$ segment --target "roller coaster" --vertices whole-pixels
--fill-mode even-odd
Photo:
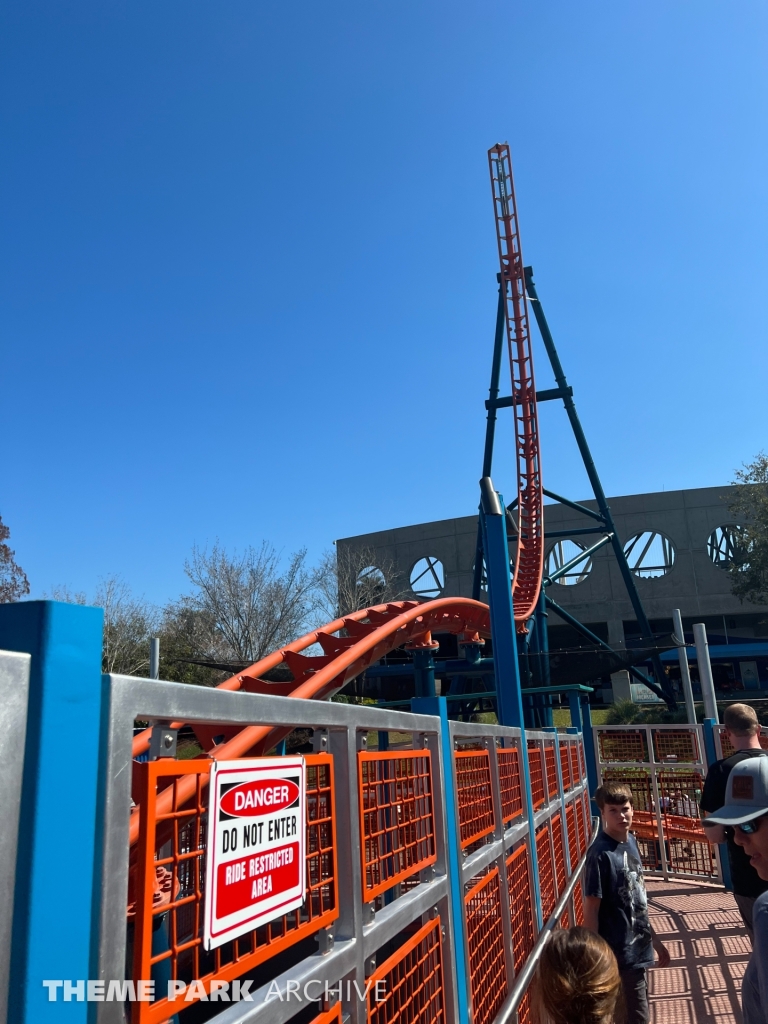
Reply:
[[[499,297],[482,477],[488,491],[492,467],[497,409],[511,407],[514,421],[517,496],[506,513],[518,512],[511,534],[507,534],[515,628],[525,644],[532,622],[537,627],[540,650],[546,625],[541,612],[544,578],[544,494],[587,512],[583,507],[544,490],[542,480],[537,401],[563,398],[599,505],[598,518],[605,528],[605,537],[560,571],[569,571],[603,544],[612,543],[644,635],[652,635],[619,543],[589,450],[533,283],[531,268],[524,266],[509,144],[497,144],[487,151],[499,261]],[[473,599],[449,597],[424,602],[402,601],[355,611],[305,635],[218,685],[223,690],[327,700],[376,662],[398,648],[429,654],[437,647],[432,634],[453,634],[464,644],[492,637],[492,607],[479,601],[487,558],[480,522]],[[259,728],[219,732],[197,725],[193,728],[205,754],[214,760],[262,755],[286,737],[279,730]],[[537,395],[528,308],[529,294],[534,298],[537,319],[559,387]],[[511,397],[499,399],[503,342],[507,350],[511,380]],[[664,676],[659,665],[656,681],[640,677],[673,705],[675,700],[663,684]],[[262,677],[283,664],[294,678],[287,682],[271,682]],[[134,739],[134,755],[139,758],[150,746],[149,728]],[[301,653],[317,645],[322,649],[322,656]],[[608,646],[581,626],[591,641]],[[519,686],[519,673],[505,685]],[[557,613],[564,614],[558,606],[548,601]]]

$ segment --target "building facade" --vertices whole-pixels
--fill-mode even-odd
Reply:
[[[692,642],[691,626],[695,622],[706,623],[720,689],[768,689],[768,607],[746,603],[733,596],[726,567],[739,541],[739,523],[728,510],[730,486],[613,497],[609,504],[652,630],[660,634],[672,633],[672,609],[680,608],[687,639]],[[471,596],[477,537],[477,515],[385,530],[339,540],[336,547],[349,566],[358,564],[363,571],[378,567],[402,597]],[[603,639],[619,650],[639,635],[636,619],[611,547],[607,545],[548,587],[549,596]],[[554,503],[545,505],[545,535],[549,535],[545,549],[545,575],[555,572],[598,539],[597,535],[566,534],[594,526],[594,521],[565,504]],[[549,612],[550,648],[565,647],[579,640],[579,634]],[[596,511],[594,500],[579,503]]]

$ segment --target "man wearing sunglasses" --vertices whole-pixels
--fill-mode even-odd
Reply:
[[[760,746],[759,723],[754,709],[748,705],[738,703],[726,707],[723,718],[727,737],[734,748],[735,753],[711,765],[708,770],[700,803],[700,807],[704,817],[724,805],[729,775],[735,766],[751,758],[767,756]],[[752,915],[755,899],[768,889],[768,883],[761,878],[750,864],[749,859],[730,835],[727,841],[734,897],[751,940],[753,934]]]
[[[768,882],[768,758],[750,758],[732,768],[727,783],[725,804],[704,820],[705,831],[710,842],[722,842],[730,833],[735,844],[740,847],[761,879]],[[742,1007],[744,1024],[768,1024],[768,891],[756,898],[753,908],[753,950],[742,982]]]

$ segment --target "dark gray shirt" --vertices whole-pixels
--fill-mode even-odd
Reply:
[[[753,950],[742,983],[742,1007],[744,1024],[766,1024],[768,1020],[768,891],[756,899],[753,909],[753,923],[754,931]]]
[[[586,896],[599,897],[601,901],[598,918],[598,932],[612,949],[617,959],[620,970],[648,967],[654,963],[652,935],[648,914],[641,859],[635,838],[630,834],[626,842],[618,842],[602,830],[588,852],[585,868],[584,888]]]

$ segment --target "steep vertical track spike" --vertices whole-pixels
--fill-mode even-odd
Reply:
[[[512,393],[515,397],[514,414],[517,458],[518,504],[518,534],[512,586],[515,620],[519,629],[534,614],[542,582],[544,548],[543,499],[537,407],[524,271],[509,146],[505,143],[492,147],[488,154],[500,265],[507,345],[512,377]]]

